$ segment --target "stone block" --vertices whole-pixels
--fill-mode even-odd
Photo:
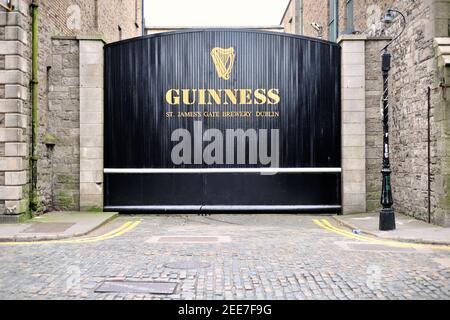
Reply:
[[[88,210],[95,207],[96,208],[103,208],[103,195],[98,194],[100,195],[82,194],[81,192],[80,197],[80,210]]]
[[[354,112],[349,112],[345,111],[343,112],[342,113],[342,121],[344,124],[353,123],[364,123],[365,121],[366,113],[362,111]]]
[[[103,89],[101,88],[81,88],[80,91],[80,99],[83,104],[87,101],[101,101],[103,104]]]
[[[18,41],[1,40],[0,43],[0,55],[18,55],[23,56],[24,54],[24,46],[22,42]]]
[[[80,124],[80,136],[84,136],[82,137],[88,136],[92,136],[90,137],[97,136],[103,136],[103,124]]]
[[[103,49],[104,45],[103,41],[95,40],[80,40],[79,46],[81,55],[82,54],[93,53],[103,53]]]
[[[103,160],[101,159],[81,159],[80,162],[80,171],[103,171]]]
[[[365,42],[363,41],[345,41],[341,44],[342,50],[342,54],[344,55],[348,53],[355,53],[364,54],[365,52]]]
[[[103,76],[95,75],[91,76],[85,76],[81,77],[80,82],[80,87],[83,88],[103,88]]]
[[[363,65],[344,65],[342,66],[341,67],[341,74],[343,77],[352,76],[364,76],[365,74],[365,66]]]
[[[0,199],[3,200],[21,200],[23,196],[23,188],[20,186],[0,186]]]
[[[365,98],[365,92],[364,88],[344,88],[346,87],[342,88],[342,99],[345,100],[364,100]]]
[[[364,112],[366,108],[365,107],[365,101],[364,99],[361,99],[357,100],[343,100],[342,103],[342,111],[345,112]]]
[[[96,64],[86,65],[86,64],[80,66],[80,74],[81,78],[90,76],[94,76],[103,77],[104,75],[104,71],[103,64]]]
[[[366,164],[365,159],[354,159],[356,158],[348,159],[344,158],[342,161],[342,167],[344,171],[349,170],[349,171],[360,170],[364,172],[365,172],[366,166]]]
[[[11,212],[15,212],[13,213],[18,214],[26,212],[28,209],[28,201],[25,199],[21,200],[9,200],[5,201],[5,208],[6,208]]]
[[[365,147],[365,135],[350,135],[348,136],[343,136],[342,139],[342,146],[345,147]]]
[[[343,188],[343,192],[344,194],[351,193],[365,193],[366,186],[365,181],[357,183],[355,182],[351,182],[347,180],[344,178]],[[365,172],[361,172],[360,174],[363,178],[364,176]]]
[[[19,70],[26,73],[29,72],[30,67],[29,69],[28,63],[26,59],[20,56],[16,55],[9,55],[5,57],[5,69],[10,70]]]
[[[359,170],[347,170],[343,173],[342,177],[345,182],[345,183],[352,184],[365,184],[366,180],[365,171]],[[355,191],[357,192],[350,192],[353,193],[357,193],[360,191]]]
[[[86,99],[86,96],[81,97],[81,94],[85,88],[80,89],[80,108],[81,114],[85,112],[98,112],[102,113],[103,112],[104,104],[103,98],[99,99]]]
[[[103,145],[103,136],[80,136],[80,146],[87,147],[102,147]]]
[[[366,198],[366,194],[361,192],[362,193],[344,193],[343,196],[343,202],[344,208],[348,206],[356,206],[363,205],[365,208]]]
[[[10,186],[14,186],[25,185],[27,182],[27,172],[25,171],[19,171],[17,172],[5,172],[5,185]]]
[[[100,50],[102,51],[91,53],[87,53],[82,51],[80,55],[80,63],[81,69],[88,65],[103,65],[103,50]]]
[[[23,113],[23,101],[16,99],[0,99],[0,113]]]
[[[342,149],[342,158],[345,159],[365,159],[366,155],[366,149],[363,147],[347,147]]]
[[[365,55],[362,53],[344,53],[343,52],[341,61],[343,66],[350,65],[364,65],[365,63]]]
[[[14,6],[14,10],[21,13],[25,16],[27,16],[29,13],[29,5],[30,5],[29,1],[23,0],[11,0],[11,4]]]
[[[365,81],[364,77],[358,76],[345,76],[347,77],[343,77],[343,87],[346,88],[352,88],[361,89],[365,88]]]
[[[81,159],[103,159],[103,148],[97,147],[81,147],[80,150],[80,155]]]
[[[102,183],[103,181],[103,171],[99,171],[80,171],[80,182],[83,183]]]
[[[6,114],[5,117],[5,127],[8,128],[27,128],[27,117],[26,115],[18,114]]]
[[[0,128],[0,142],[21,142],[23,138],[21,129],[9,128]]]
[[[97,184],[98,183],[80,183],[80,195],[103,195],[103,188],[101,183]]]
[[[16,84],[20,85],[25,86],[27,85],[27,81],[26,77],[24,73],[18,70],[0,70],[0,83],[5,84]]]
[[[80,115],[80,123],[83,124],[103,124],[104,120],[104,116],[102,112],[82,112]]]
[[[28,43],[27,34],[23,28],[16,26],[8,26],[6,27],[5,28],[5,39],[8,40],[17,40],[25,44],[26,46]]]
[[[365,213],[366,211],[366,206],[367,205],[359,203],[361,204],[353,205],[344,205],[343,210],[343,214],[350,214]]]
[[[342,126],[342,133],[344,136],[355,135],[365,135],[365,123],[347,123]]]
[[[28,154],[28,148],[26,143],[5,143],[5,156],[14,157],[27,156]]]
[[[17,99],[28,100],[28,91],[27,87],[19,85],[5,85],[5,98],[10,99]]]

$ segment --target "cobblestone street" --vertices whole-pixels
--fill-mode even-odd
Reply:
[[[0,244],[0,299],[57,299],[61,298],[104,299],[450,299],[450,251],[429,248],[397,247],[362,241],[332,232],[314,223],[314,219],[325,218],[335,225],[331,216],[283,215],[215,215],[204,217],[193,215],[159,216],[151,215],[122,216],[96,231],[94,236],[103,235],[129,221],[143,220],[137,227],[114,238],[82,243]],[[108,280],[155,281],[176,283],[173,294],[100,293],[96,291],[102,283]]]

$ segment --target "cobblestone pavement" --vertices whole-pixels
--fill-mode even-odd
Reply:
[[[313,223],[314,216],[296,215],[214,215],[207,217],[192,215],[162,216],[148,215],[144,216],[122,216],[95,233],[103,234],[127,221],[143,220],[141,224],[131,231],[112,239],[89,243],[42,244],[24,245],[0,245],[0,299],[70,299],[74,298],[95,299],[450,299],[450,251],[409,248],[398,248],[362,242],[336,234],[321,228]],[[104,280],[122,280],[175,282],[177,286],[173,294],[100,293],[95,291]]]

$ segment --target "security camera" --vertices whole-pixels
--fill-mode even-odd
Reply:
[[[317,31],[319,39],[320,38],[324,37],[323,36],[323,26],[322,26],[315,22],[314,22],[310,24],[312,25],[311,26]]]

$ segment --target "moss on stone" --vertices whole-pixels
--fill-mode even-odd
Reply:
[[[64,208],[70,208],[74,206],[75,204],[74,198],[73,195],[68,193],[64,191],[60,191],[57,196],[57,199],[59,207]]]
[[[45,144],[54,145],[59,141],[58,137],[55,135],[50,133],[46,133],[43,139],[43,143]]]

